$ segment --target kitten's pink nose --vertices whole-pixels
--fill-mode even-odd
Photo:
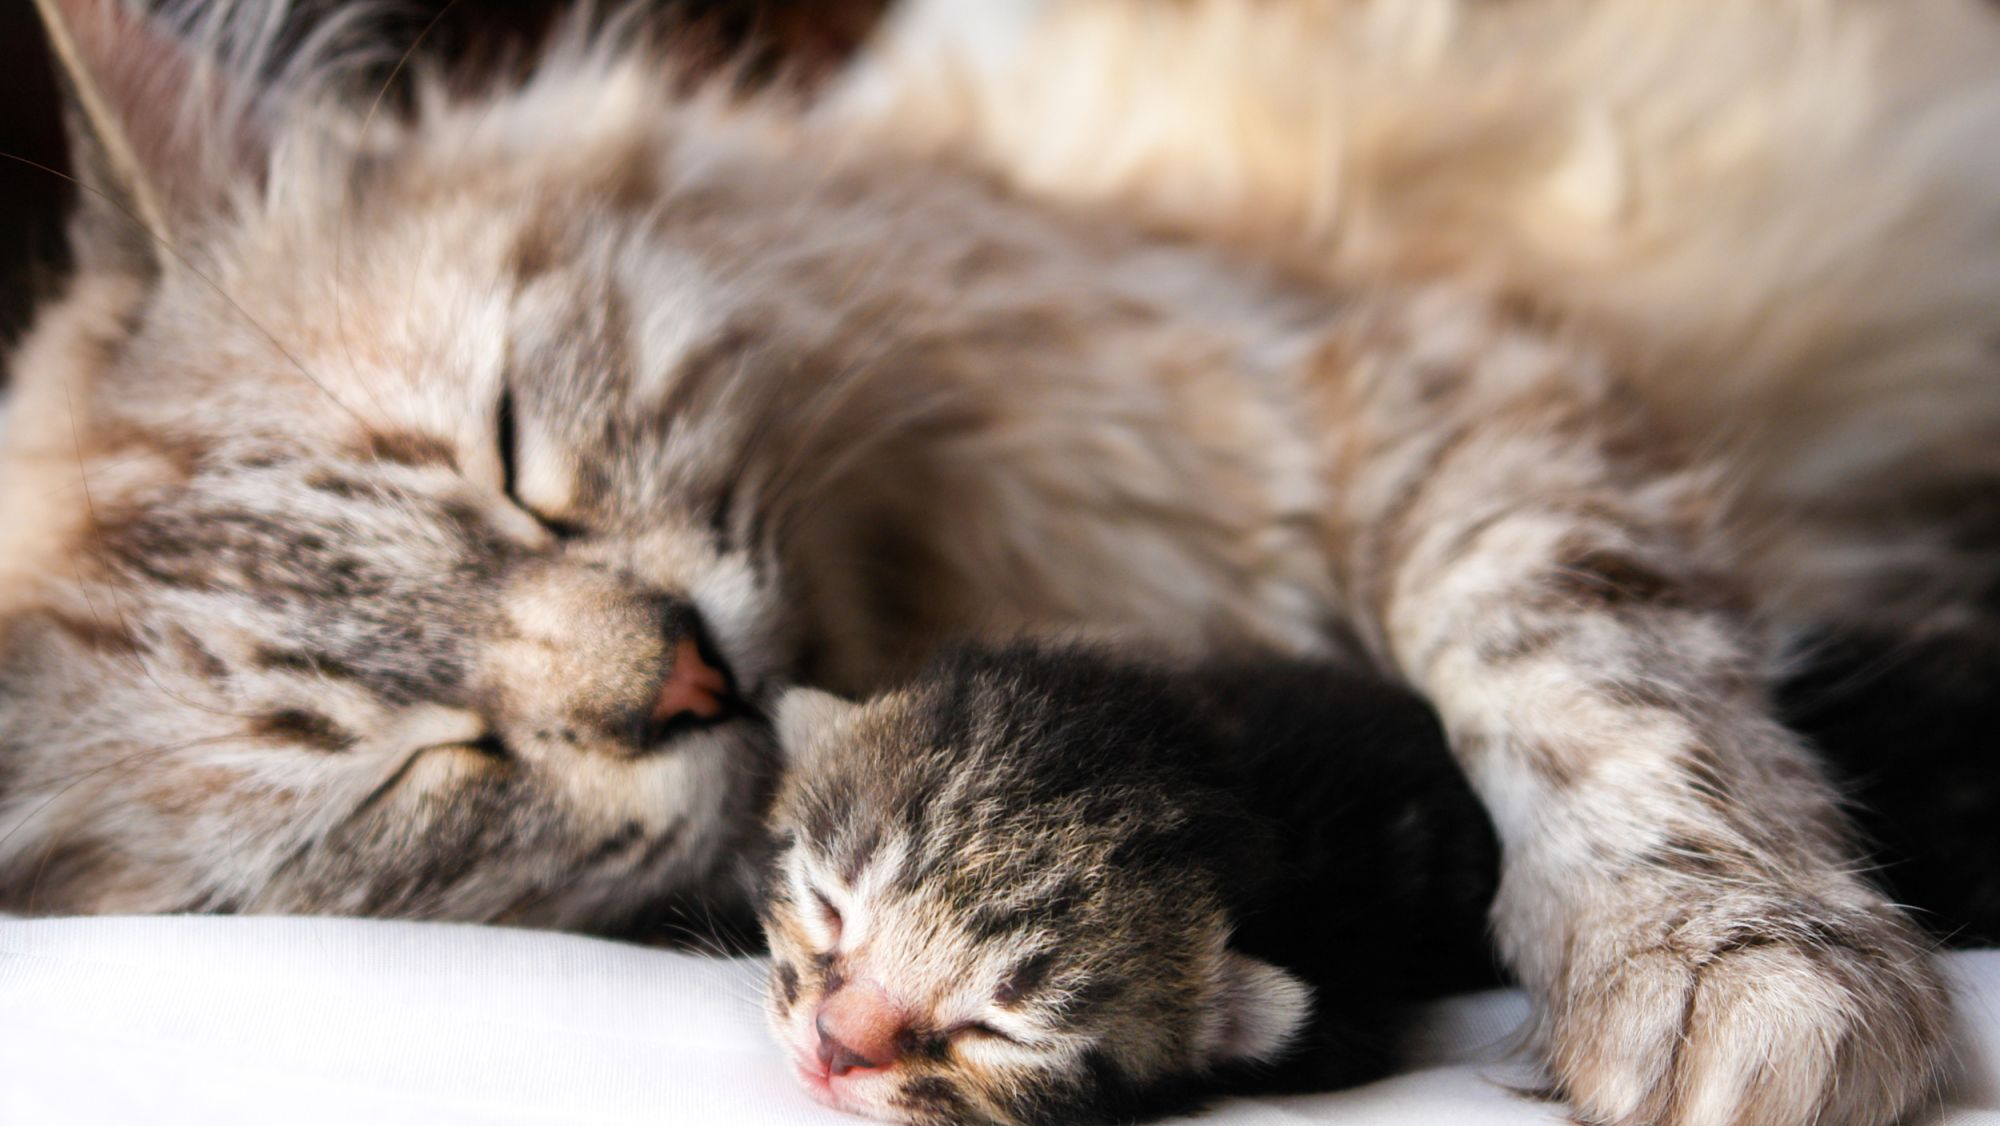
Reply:
[[[821,1004],[814,1023],[819,1037],[818,1058],[830,1077],[843,1076],[856,1069],[879,1069],[891,1066],[900,1054],[906,1024],[897,1006],[880,989],[857,982],[838,989]]]
[[[676,643],[672,663],[652,709],[651,718],[658,725],[687,715],[702,720],[717,718],[727,709],[730,689],[727,676],[704,660],[695,638],[683,635]]]

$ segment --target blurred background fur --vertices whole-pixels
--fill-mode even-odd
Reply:
[[[70,183],[57,90],[34,8],[22,0],[0,5],[0,175],[0,345],[10,344],[24,327],[32,302],[58,278],[64,265],[64,218],[76,188]],[[655,0],[651,5],[684,30],[685,49],[698,67],[732,66],[748,83],[810,86],[862,43],[890,0]],[[422,0],[393,4],[391,14],[376,26],[386,58],[393,59],[421,37],[424,53],[476,66],[532,43],[556,13],[574,5],[563,0]],[[317,0],[297,5],[305,18],[339,4],[342,0]]]

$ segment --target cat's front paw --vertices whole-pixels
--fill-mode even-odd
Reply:
[[[1601,932],[1575,944],[1563,981],[1546,1014],[1551,1076],[1581,1122],[1611,1126],[1887,1126],[1934,1094],[1941,1079],[1950,1014],[1948,997],[1917,930],[1890,906],[1847,911],[1783,896],[1759,895],[1677,905],[1651,941],[1615,941]]]

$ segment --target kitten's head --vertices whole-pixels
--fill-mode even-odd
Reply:
[[[1205,745],[1137,755],[1130,744],[1196,738],[1171,714],[1148,713],[1148,694],[1091,666],[1078,680],[1019,674],[1005,656],[948,658],[911,687],[856,706],[808,689],[787,694],[779,709],[780,737],[793,764],[770,818],[776,844],[762,909],[773,961],[768,1015],[803,1084],[824,1103],[856,1113],[916,1123],[1080,1121],[1122,1118],[1180,1103],[1203,1074],[1279,1058],[1308,1017],[1309,990],[1287,972],[1230,950],[1229,874],[1255,834],[1229,797],[1173,764],[1175,753],[1206,754]]]
[[[375,115],[306,63],[272,76],[262,4],[194,29],[230,66],[111,0],[63,0],[95,136],[82,161],[93,186],[76,225],[77,274],[15,355],[0,466],[0,904],[16,911],[338,911],[606,927],[679,891],[714,886],[744,849],[772,771],[759,695],[800,657],[812,595],[787,584],[806,524],[844,512],[785,508],[848,411],[877,407],[835,378],[854,358],[814,348],[843,328],[758,284],[763,244],[711,207],[736,176],[763,186],[756,123],[729,125],[726,108],[684,105],[643,58],[578,42],[517,89],[461,102],[430,86],[409,116]]]

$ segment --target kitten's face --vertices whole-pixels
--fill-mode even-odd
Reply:
[[[1227,949],[1230,923],[1211,873],[1164,860],[1160,840],[1186,827],[1175,794],[1094,786],[1054,796],[1029,780],[1036,763],[1009,754],[1001,725],[949,712],[992,713],[960,692],[932,684],[855,706],[803,690],[786,696],[779,721],[792,767],[770,818],[778,844],[762,910],[773,962],[768,1016],[802,1083],[818,1100],[845,1111],[912,1123],[1084,1121],[1118,1118],[1171,1105],[1186,1094],[1186,1082],[1218,1066],[1274,1057],[1305,1018],[1310,998],[1295,978]]]

